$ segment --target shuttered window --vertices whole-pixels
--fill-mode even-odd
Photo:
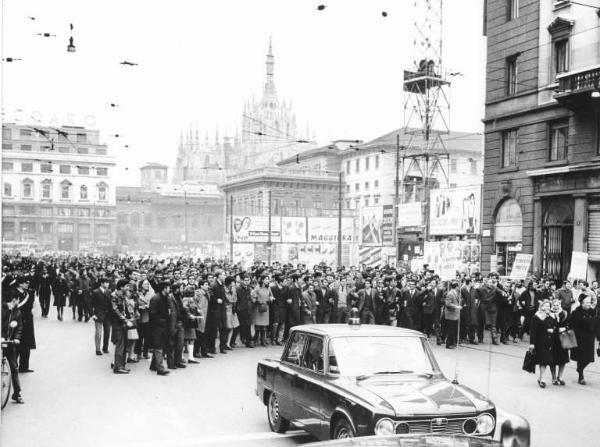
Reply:
[[[588,220],[588,249],[589,259],[592,261],[600,261],[600,205],[592,205],[589,207]]]

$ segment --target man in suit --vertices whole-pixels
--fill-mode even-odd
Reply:
[[[115,347],[113,370],[114,374],[127,374],[131,371],[125,367],[125,352],[127,337],[127,330],[133,326],[133,320],[134,316],[130,314],[129,309],[126,303],[126,295],[129,282],[124,279],[120,279],[117,284],[117,290],[111,296],[111,312],[112,334],[111,339]]]
[[[186,368],[186,366],[183,362],[184,330],[184,323],[189,317],[183,305],[179,294],[169,293],[168,297],[169,315],[169,348],[167,354],[167,363],[169,369]]]
[[[398,317],[397,310],[397,301],[400,290],[397,286],[397,282],[396,277],[392,276],[387,279],[387,286],[385,287],[383,292],[385,299],[386,304],[389,309],[389,315],[390,319],[388,323],[392,325],[397,326],[396,322]]]
[[[303,301],[302,290],[300,283],[300,277],[297,273],[291,276],[292,283],[289,287],[288,294],[286,301],[287,309],[287,323],[284,336],[286,340],[290,329],[294,326],[302,324],[302,318],[301,309]]]
[[[169,306],[168,297],[170,293],[170,283],[166,282],[155,283],[156,291],[155,295],[150,299],[149,308],[150,328],[152,343],[152,359],[149,370],[156,371],[158,375],[168,375],[169,371],[164,368],[163,352],[169,341],[168,327],[169,325]]]
[[[14,344],[8,344],[6,348],[3,348],[3,353],[9,363],[13,390],[12,399],[17,403],[24,403],[21,393],[21,389],[17,359],[17,353],[19,345],[21,341],[23,327],[22,314],[18,307],[19,301],[18,295],[10,294],[6,288],[2,295],[1,328],[1,337],[6,340],[10,340]]]
[[[366,324],[375,324],[375,291],[371,288],[372,283],[370,278],[366,278],[364,284],[365,284],[365,288],[359,291],[358,311],[361,319],[361,323]]]
[[[252,340],[251,331],[251,324],[253,304],[251,298],[250,278],[248,275],[244,274],[241,279],[241,285],[237,287],[236,292],[237,298],[236,309],[240,327],[240,336],[243,343],[250,348],[254,348],[254,344]],[[274,328],[274,332],[276,333],[276,328]]]
[[[103,352],[108,354],[108,347],[111,331],[111,325],[110,316],[111,306],[110,295],[108,290],[109,284],[108,278],[103,277],[99,279],[99,287],[92,292],[92,318],[95,324],[95,339],[96,355],[102,355]],[[102,342],[102,352],[101,349],[101,340]]]
[[[383,279],[377,279],[374,300],[374,307],[375,311],[374,315],[375,319],[375,324],[382,325],[390,325],[389,316],[389,308],[384,287],[383,286]]]
[[[334,315],[333,321],[336,323],[347,323],[351,306],[349,303],[350,296],[346,278],[341,278],[338,285],[337,290],[338,299],[336,308],[333,309]]]
[[[491,333],[492,343],[495,345],[499,345],[496,329],[498,310],[498,302],[502,299],[501,292],[497,287],[497,278],[491,273],[486,280],[484,285],[478,289],[477,296],[483,319],[484,328],[489,328]]]
[[[429,337],[434,331],[434,317],[436,305],[436,281],[430,281],[423,292],[421,301],[422,313],[421,326],[420,330]]]
[[[421,300],[421,292],[416,289],[416,283],[414,279],[410,278],[407,282],[407,286],[400,294],[400,301],[399,305],[403,318],[400,322],[399,326],[411,329],[416,329],[420,327],[420,310],[419,308]]]
[[[275,300],[272,305],[273,314],[273,323],[271,331],[271,344],[282,345],[282,340],[286,331],[287,311],[287,304],[286,302],[288,294],[288,287],[284,285],[284,278],[280,275],[276,275],[275,278],[276,284],[270,288]]]
[[[211,288],[206,329],[208,334],[207,339],[209,353],[216,354],[216,349],[215,345],[216,341],[217,333],[219,333],[220,341],[220,352],[226,355],[227,335],[227,331],[224,329],[226,325],[226,310],[225,305],[226,299],[224,281],[224,272],[218,269],[215,273],[215,279]]]

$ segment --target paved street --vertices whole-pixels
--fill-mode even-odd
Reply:
[[[36,372],[22,377],[26,405],[9,404],[3,414],[0,445],[14,447],[46,446],[75,447],[109,446],[130,447],[225,445],[240,446],[296,445],[314,440],[301,432],[293,432],[283,437],[270,433],[266,419],[265,408],[254,395],[256,361],[262,357],[279,355],[280,348],[237,349],[232,352],[174,372],[168,377],[159,377],[148,370],[148,360],[132,366],[132,374],[116,376],[110,373],[110,356],[97,357],[94,353],[92,324],[77,323],[68,319],[61,323],[54,318],[44,319],[36,317],[37,350],[32,353],[32,367]],[[533,376],[520,370],[525,344],[495,347],[490,355],[487,345],[451,351],[435,347],[437,358],[447,376],[452,378],[456,366],[460,382],[487,394],[504,410],[523,414],[531,421],[534,446],[591,445],[588,439],[600,439],[600,427],[596,424],[589,427],[583,424],[582,414],[595,414],[600,393],[600,368],[597,362],[588,374],[589,384],[586,388],[576,384],[574,366],[567,369],[567,387],[539,389]]]

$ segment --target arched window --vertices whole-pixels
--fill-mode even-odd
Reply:
[[[42,194],[41,198],[47,200],[53,199],[52,198],[52,180],[50,179],[46,179],[41,182],[41,194]]]
[[[33,182],[31,179],[27,178],[22,181],[22,196],[23,198],[32,199],[33,197]]]
[[[71,197],[71,188],[72,184],[71,182],[67,180],[63,180],[61,183],[61,200],[69,200]]]
[[[88,187],[85,185],[81,185],[80,188],[80,199],[83,200],[87,200],[88,198]]]
[[[108,199],[108,186],[105,182],[101,182],[97,184],[97,196],[99,201],[107,201]]]
[[[4,183],[3,196],[6,197],[12,197],[12,184],[8,182],[6,182]]]

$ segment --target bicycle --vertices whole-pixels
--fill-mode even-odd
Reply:
[[[8,402],[12,386],[11,369],[7,358],[4,353],[9,344],[14,344],[14,341],[10,340],[6,340],[2,339],[1,343],[2,353],[1,371],[0,375],[1,387],[1,392],[0,409],[4,409],[4,408]]]

